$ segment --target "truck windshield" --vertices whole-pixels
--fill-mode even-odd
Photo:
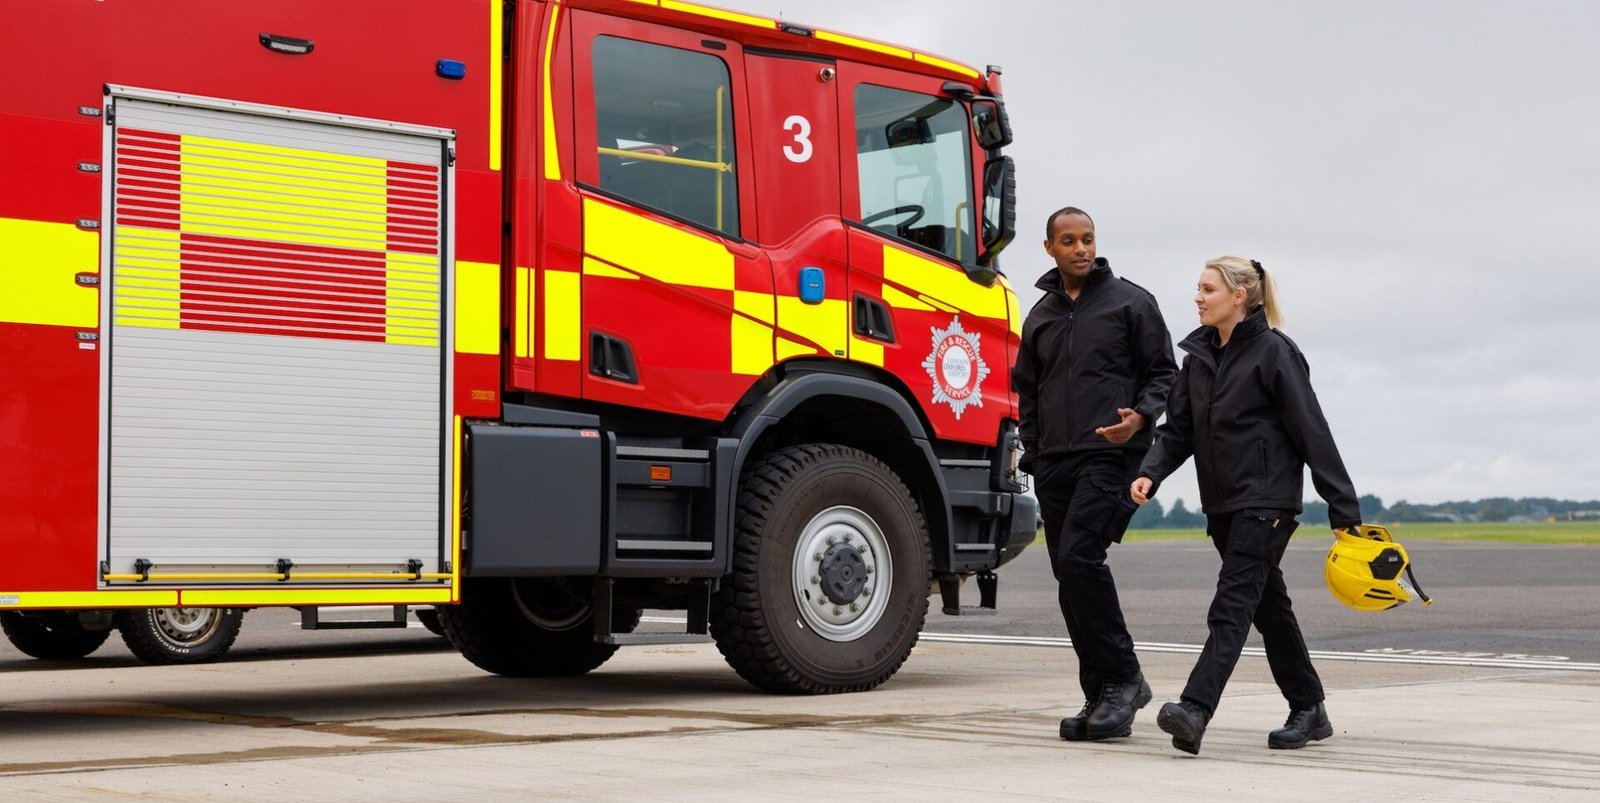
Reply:
[[[970,261],[976,256],[973,222],[973,190],[970,127],[966,110],[961,104],[934,96],[863,83],[855,91],[855,116],[861,224],[883,233],[941,253],[957,261]]]

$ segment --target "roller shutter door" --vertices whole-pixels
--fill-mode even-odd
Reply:
[[[448,383],[445,330],[447,146],[437,137],[282,116],[118,97],[114,114],[110,274],[106,279],[103,410],[104,549],[110,573],[132,572],[141,559],[164,571],[261,572],[287,558],[300,571],[398,572],[419,559],[424,573],[443,568]]]

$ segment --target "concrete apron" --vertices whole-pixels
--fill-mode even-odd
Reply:
[[[1320,662],[1335,736],[1300,751],[1269,751],[1265,738],[1288,714],[1262,657],[1243,658],[1197,758],[1177,752],[1154,724],[1154,711],[1180,689],[1194,658],[1170,653],[1141,656],[1156,700],[1139,715],[1132,737],[1098,744],[1058,741],[1057,720],[1079,706],[1072,654],[1060,648],[924,643],[895,679],[873,693],[824,697],[785,697],[759,693],[742,683],[711,646],[629,648],[589,677],[554,680],[509,680],[485,675],[451,652],[232,662],[200,667],[126,666],[8,672],[0,698],[0,795],[9,801],[138,795],[171,800],[430,800],[518,796],[523,798],[735,800],[772,799],[971,800],[977,798],[1106,800],[1597,799],[1600,777],[1600,673]]]

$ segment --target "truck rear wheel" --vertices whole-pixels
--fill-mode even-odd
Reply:
[[[192,608],[169,608],[130,609],[118,612],[116,622],[124,642],[132,653],[144,663],[156,665],[195,664],[216,661],[228,652],[240,632],[244,609],[196,607]]]
[[[447,636],[440,621],[440,615],[437,609],[433,607],[414,608],[413,613],[419,622],[428,631],[439,636]]]
[[[464,581],[461,604],[438,607],[440,623],[454,646],[472,663],[489,672],[507,677],[548,677],[582,675],[600,666],[616,652],[618,646],[594,641],[592,607],[560,584],[550,580],[479,578]],[[636,609],[613,611],[613,629],[625,633],[637,626],[642,612]]]
[[[45,660],[73,660],[83,658],[97,650],[109,638],[110,630],[89,630],[82,625],[75,611],[54,611],[26,614],[16,611],[0,611],[0,628],[18,650],[34,658]]]
[[[881,684],[899,669],[916,643],[927,609],[931,559],[926,525],[908,489],[890,468],[861,450],[837,445],[811,444],[784,448],[747,467],[741,479],[732,572],[718,591],[711,627],[724,658],[749,682],[768,691],[816,694],[867,690]]]

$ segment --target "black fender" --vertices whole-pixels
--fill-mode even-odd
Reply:
[[[903,477],[907,484],[923,493],[926,501],[923,512],[928,525],[936,564],[943,562],[940,556],[948,554],[949,537],[952,527],[948,490],[924,425],[914,408],[900,393],[879,381],[844,373],[810,371],[790,374],[732,418],[728,433],[739,442],[731,475],[735,484],[763,432],[777,425],[804,403],[820,397],[834,396],[872,404],[889,411],[901,423],[906,440],[921,459],[913,468],[917,476]],[[729,497],[731,521],[737,493]]]

